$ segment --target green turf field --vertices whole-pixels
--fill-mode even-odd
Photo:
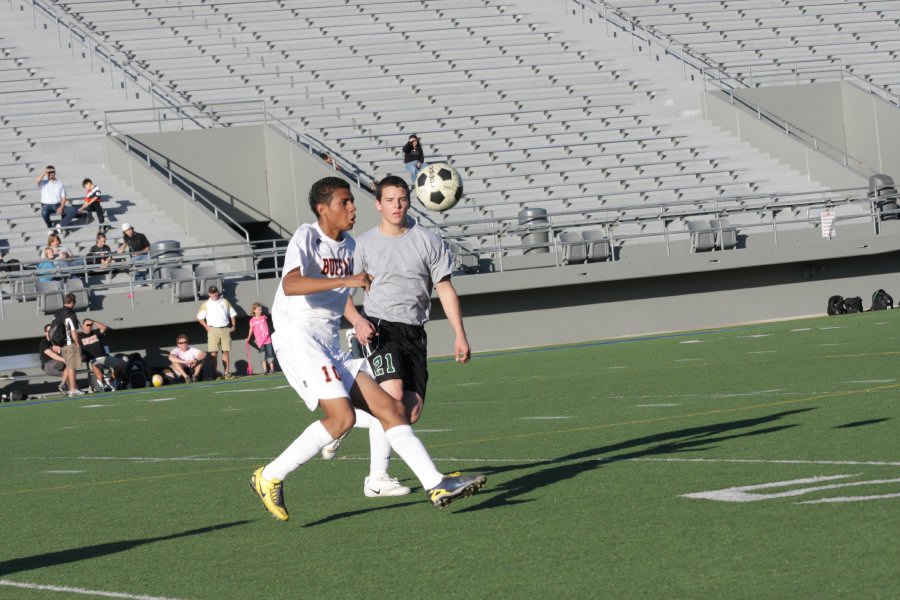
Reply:
[[[291,522],[274,522],[246,485],[250,472],[286,447],[314,417],[279,376],[0,406],[0,504],[0,598],[86,598],[63,587],[127,598],[240,599],[249,598],[518,597],[633,598],[897,598],[900,587],[900,310],[553,348],[476,355],[468,366],[435,360],[424,418],[416,427],[442,470],[480,471],[488,475],[488,485],[477,495],[439,511],[430,506],[406,466],[395,460],[391,472],[415,488],[412,496],[370,500],[362,495],[368,448],[366,432],[352,432],[336,461],[313,460],[292,475],[284,486]]]

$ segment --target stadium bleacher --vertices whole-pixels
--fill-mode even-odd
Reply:
[[[558,7],[532,0],[388,1],[219,0],[179,4],[158,0],[11,0],[5,8],[0,48],[0,220],[7,225],[6,256],[33,262],[47,232],[35,211],[34,174],[48,163],[56,164],[73,197],[83,172],[102,184],[116,225],[124,215],[152,240],[179,240],[187,250],[178,265],[156,265],[153,286],[162,285],[168,303],[192,303],[202,291],[211,261],[206,240],[106,166],[103,160],[75,160],[73,143],[101,139],[110,130],[105,116],[118,111],[188,105],[198,119],[181,126],[234,126],[279,121],[299,140],[318,140],[347,172],[371,180],[403,171],[398,151],[409,132],[421,135],[428,161],[448,160],[464,175],[466,196],[453,211],[418,215],[452,242],[460,275],[742,250],[795,229],[800,237],[819,235],[821,210],[834,209],[840,221],[878,228],[864,190],[831,190],[699,117],[696,108],[707,84],[645,57],[642,48],[624,37],[600,36]],[[892,2],[696,2],[625,0],[608,3],[659,37],[720,65],[724,72],[766,80],[764,74],[843,65],[851,72],[890,88],[897,46],[886,35],[899,8]],[[248,267],[278,256],[278,248],[257,251],[248,246],[215,263],[222,277],[247,280],[278,273]],[[128,273],[113,278],[87,279],[92,294],[134,292]],[[23,287],[10,293],[42,310],[52,292]],[[81,252],[93,241],[93,227],[78,226],[65,242]],[[115,134],[155,130],[150,120]],[[544,221],[522,217],[534,208],[546,210]],[[256,101],[261,109],[223,109]]]

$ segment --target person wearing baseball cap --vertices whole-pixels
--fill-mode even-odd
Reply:
[[[206,329],[208,336],[208,352],[212,358],[214,368],[216,364],[218,352],[222,351],[223,374],[225,379],[232,379],[234,375],[230,374],[230,334],[235,331],[237,313],[227,300],[221,296],[217,286],[211,285],[208,289],[209,299],[202,304],[197,314],[197,321]]]
[[[136,232],[130,224],[126,222],[120,227],[123,233],[123,239],[117,250],[119,254],[125,253],[127,251],[130,256],[132,263],[145,262],[149,261],[150,244],[147,238],[144,234]],[[136,271],[134,277],[135,281],[143,281],[146,277],[146,271]]]

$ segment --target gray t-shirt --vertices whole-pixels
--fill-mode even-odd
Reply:
[[[410,221],[409,228],[404,234],[396,237],[386,236],[376,227],[358,236],[354,261],[355,273],[365,271],[373,277],[372,286],[364,296],[363,305],[365,314],[372,318],[415,325],[423,325],[428,322],[433,284],[452,274],[452,258],[447,245],[437,234]]]

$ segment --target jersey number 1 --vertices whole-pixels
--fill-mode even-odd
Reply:
[[[332,378],[329,372],[329,366],[324,364],[321,368],[323,372],[325,379],[325,383],[332,383]],[[341,378],[336,369],[334,365],[330,365],[331,369],[331,373],[333,373],[335,379],[341,382]]]

